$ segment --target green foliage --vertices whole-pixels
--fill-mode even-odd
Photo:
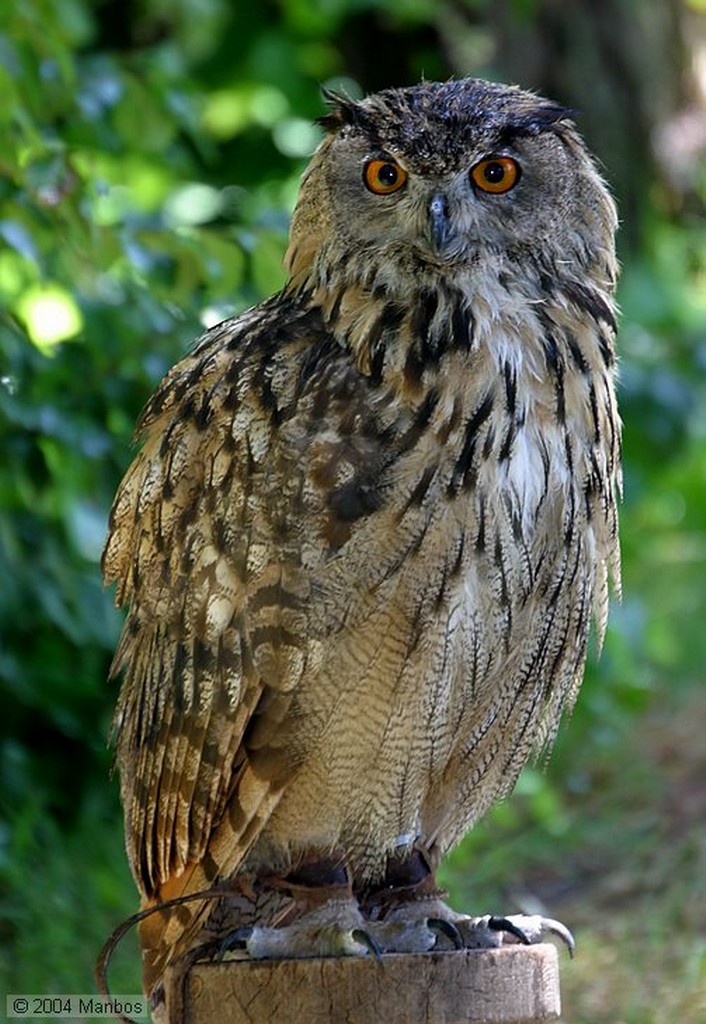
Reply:
[[[0,902],[0,945],[13,965],[6,987],[27,991],[91,991],[91,960],[111,926],[133,908],[134,894],[122,856],[121,817],[114,784],[110,785],[107,739],[115,688],[105,682],[120,623],[110,594],[102,589],[99,562],[112,496],[129,459],[133,425],[150,390],[204,326],[279,286],[288,210],[299,170],[275,146],[268,110],[282,123],[291,108],[256,82],[218,80],[217,89],[191,79],[192,65],[215,46],[223,11],[211,4],[210,37],[186,34],[187,4],[176,27],[185,38],[113,49],[90,3],[57,1],[7,5],[0,16],[0,242],[0,577],[0,696],[4,710],[0,733],[0,890],[11,894]],[[248,131],[247,175],[232,165],[226,146],[206,128],[205,111],[212,93],[226,88],[249,93],[252,102],[238,131]],[[162,14],[155,4],[134,31],[156,32]],[[260,191],[242,187],[253,177],[262,183]],[[139,990],[136,978],[123,991]]]
[[[14,815],[12,832],[5,837],[0,906],[0,992],[57,993],[88,993],[95,990],[93,967],[96,955],[115,925],[132,908],[134,886],[121,853],[122,829],[116,801],[105,793],[92,793],[78,810],[71,828],[62,828],[47,810],[38,789],[33,801],[25,803]],[[114,992],[137,993],[141,991],[139,953],[133,933],[111,967],[111,984]]]
[[[110,594],[101,587],[99,561],[112,496],[130,457],[130,438],[141,407],[159,379],[202,328],[274,291],[282,281],[281,258],[301,167],[316,143],[321,83],[351,92],[451,73],[441,46],[443,20],[451,24],[461,53],[489,52],[494,28],[490,3],[469,3],[465,29],[454,6],[423,0],[276,0],[247,6],[220,0],[146,0],[127,8],[117,0],[18,0],[0,9],[0,665],[0,905],[0,987],[29,991],[89,991],[92,957],[114,923],[133,909],[134,893],[123,858],[120,815],[106,744],[116,685],[105,682],[120,625]],[[454,856],[448,869],[458,892],[473,895],[516,866],[520,851],[530,866],[547,857],[547,836],[557,851],[575,845],[573,808],[592,790],[611,783],[574,750],[589,749],[614,766],[630,731],[664,679],[677,688],[698,676],[706,659],[706,633],[701,626],[706,558],[706,231],[702,222],[670,216],[655,184],[655,212],[643,218],[640,253],[626,252],[622,288],[622,408],[625,421],[626,499],[623,516],[626,597],[612,619],[603,659],[592,666],[571,724],[564,730],[547,774],[534,769],[524,775],[516,799],[503,804]],[[540,0],[511,3],[511,16],[523,25],[539,16]],[[463,872],[470,861],[487,864],[467,891]],[[127,967],[116,983],[133,992],[139,983]],[[695,192],[703,209],[706,180]]]

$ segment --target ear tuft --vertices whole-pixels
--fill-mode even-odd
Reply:
[[[326,131],[334,132],[347,125],[360,124],[361,114],[358,104],[347,96],[322,87],[322,96],[331,109],[328,113],[318,118],[316,123],[323,127]]]

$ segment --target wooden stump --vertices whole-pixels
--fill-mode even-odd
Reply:
[[[530,946],[510,945],[498,949],[418,954],[386,954],[379,963],[371,957],[326,958],[271,961],[232,960],[219,963],[198,963],[191,968],[185,983],[184,1024],[384,1024],[531,1024],[558,1019],[560,1012],[559,981],[557,950],[551,943]],[[167,1007],[172,1003],[169,972],[167,976]]]

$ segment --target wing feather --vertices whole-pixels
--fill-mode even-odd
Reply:
[[[115,582],[117,603],[130,605],[112,671],[126,671],[115,719],[116,750],[126,817],[127,847],[132,870],[145,898],[153,898],[169,880],[203,858],[230,804],[237,805],[238,828],[244,835],[267,796],[274,775],[283,771],[282,748],[273,759],[266,755],[306,667],[307,579],[299,563],[298,540],[286,539],[286,486],[297,485],[276,433],[276,395],[251,387],[254,370],[278,356],[268,341],[268,326],[279,309],[266,305],[207,334],[194,352],[169,373],[144,412],[138,430],[142,445],[115,498],[103,563],[106,582]],[[252,718],[257,721],[260,783],[245,768],[250,756],[244,742]],[[228,851],[232,870],[247,851],[247,845]],[[307,345],[300,331],[297,346]]]

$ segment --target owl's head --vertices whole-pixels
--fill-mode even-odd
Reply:
[[[609,290],[614,276],[613,238],[616,225],[615,207],[566,109],[515,87],[468,79],[386,90],[358,102],[329,95],[332,111],[321,121],[327,132],[304,177],[293,223],[287,262],[293,282],[302,284],[355,272],[359,279],[366,264],[375,263],[389,288],[421,273],[466,274],[494,262],[506,275],[517,264],[537,264],[539,274],[553,274],[558,266],[572,267],[574,275],[597,274]]]

